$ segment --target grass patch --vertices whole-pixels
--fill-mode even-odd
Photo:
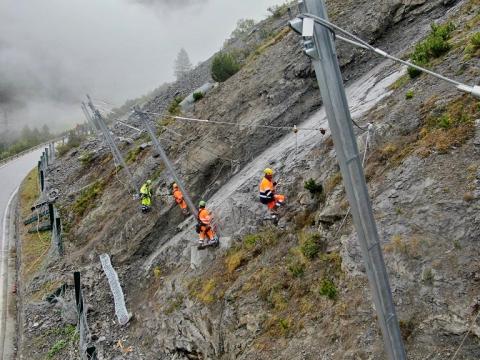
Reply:
[[[137,159],[139,154],[142,152],[142,148],[139,146],[136,147],[132,149],[128,152],[125,160],[127,164],[131,164],[135,162],[136,162]]]
[[[408,83],[409,83],[410,79],[408,74],[405,74],[396,80],[393,84],[389,86],[389,90],[396,90],[402,88]]]
[[[63,281],[57,280],[52,280],[45,282],[41,287],[32,294],[32,299],[38,301],[44,299],[45,297],[46,296],[51,294],[61,286],[62,282]]]
[[[451,35],[455,28],[453,23],[449,22],[449,23],[441,25],[432,24],[430,33],[426,39],[416,45],[414,50],[410,57],[411,61],[416,65],[424,67],[428,66],[432,59],[440,57],[449,51],[452,47],[448,40],[450,39]],[[409,66],[408,73],[411,78],[415,78],[421,74],[421,71]]]
[[[321,251],[325,251],[326,245],[322,240],[319,234],[315,233],[309,234],[302,233],[299,235],[301,244],[300,249],[301,253],[308,259],[311,260],[315,259]]]
[[[334,283],[331,279],[323,279],[320,284],[319,293],[320,295],[325,296],[329,299],[334,301],[337,297],[338,291]]]
[[[468,44],[465,48],[464,52],[465,54],[465,60],[469,60],[473,57],[480,57],[480,32],[477,32],[472,35]]]
[[[79,157],[79,160],[84,167],[86,167],[93,163],[95,153],[91,152],[86,152]]]
[[[407,91],[405,95],[406,100],[408,100],[413,99],[414,95],[414,91],[411,89]]]
[[[202,283],[200,290],[194,292],[194,296],[200,301],[205,304],[209,304],[213,303],[216,299],[215,293],[215,289],[217,286],[215,279],[211,278],[213,279],[209,279]]]
[[[231,274],[239,268],[246,259],[247,255],[245,251],[241,249],[232,253],[230,256],[229,254],[225,260],[225,262],[226,268],[228,273]]]
[[[426,268],[422,273],[422,282],[427,285],[433,285],[434,281],[434,274],[432,269],[430,268]]]
[[[183,100],[185,98],[178,96],[174,98],[174,99],[170,104],[168,108],[168,111],[170,115],[176,116],[181,114],[181,109],[180,104]]]
[[[305,264],[299,260],[296,260],[294,261],[288,265],[288,269],[290,273],[293,277],[298,278],[303,276],[305,272]]]
[[[422,249],[422,245],[420,240],[416,237],[408,238],[403,237],[397,234],[393,236],[391,242],[385,246],[385,252],[394,252],[403,255],[408,258],[419,258],[421,254]]]
[[[424,125],[420,131],[418,145],[420,155],[425,157],[430,155],[433,150],[439,153],[446,153],[454,146],[460,146],[473,136],[475,131],[474,120],[480,116],[480,102],[467,95],[464,95],[455,99],[445,106],[439,109],[437,108],[425,117]]]
[[[327,194],[331,194],[336,187],[341,184],[342,180],[342,176],[340,172],[338,171],[326,180],[324,187],[326,195]]]
[[[246,64],[253,62],[269,48],[275,45],[285,38],[286,35],[290,32],[290,28],[288,27],[284,27],[283,29],[272,35],[252,52],[245,61]]]
[[[51,359],[60,358],[59,355],[64,353],[67,348],[71,348],[78,345],[79,338],[79,334],[77,331],[75,326],[71,325],[66,325],[65,327],[57,329],[50,330],[46,335],[52,335],[60,337],[52,346],[48,351],[46,355],[46,359],[50,360]],[[63,359],[66,357],[62,356],[61,358]]]
[[[21,275],[24,281],[30,279],[39,269],[50,247],[51,241],[51,231],[29,234],[28,232],[29,228],[38,225],[35,223],[24,227],[23,222],[20,229],[22,268]],[[20,215],[22,219],[32,216],[31,207],[39,197],[40,191],[38,181],[38,172],[36,167],[27,176],[22,183],[19,190]]]
[[[81,217],[85,215],[88,211],[92,209],[96,206],[96,202],[102,195],[106,185],[103,180],[99,180],[87,188],[83,190],[75,202],[73,206],[73,211],[76,215]]]

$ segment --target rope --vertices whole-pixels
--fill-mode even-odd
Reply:
[[[327,28],[333,32],[337,31],[350,38],[351,39],[346,39],[340,36],[337,36],[339,39],[372,52],[401,64],[414,68],[418,70],[429,74],[435,77],[450,83],[456,86],[459,90],[464,91],[470,92],[474,89],[469,86],[435,72],[419,66],[413,63],[401,59],[391,55],[380,49],[376,48],[367,42],[358,37],[344,29],[324,19],[319,17],[312,14],[307,13],[300,16],[301,17],[306,17],[311,18],[317,23]],[[469,89],[460,89],[461,86],[467,87]]]
[[[365,164],[366,158],[368,147],[368,146],[370,139],[371,132],[373,129],[373,124],[369,123],[368,122],[367,131],[367,135],[365,143],[365,147],[363,156],[362,165],[363,167]],[[336,232],[334,237],[336,237],[337,236],[344,225],[348,216],[349,216],[351,209],[351,207],[349,207],[347,212],[340,225]]]
[[[463,347],[465,341],[467,337],[471,331],[473,327],[480,315],[480,311],[478,311],[477,314],[474,319],[470,325],[468,330],[464,337],[463,338],[459,346],[453,356],[451,360],[454,360],[462,347]]]
[[[129,195],[135,196],[135,193],[132,193],[131,189],[132,188],[120,180],[120,178],[118,175],[118,169],[120,166],[116,161],[115,156],[112,156],[112,157],[114,164],[115,170],[114,168],[115,174],[115,176],[118,182],[125,188]]]
[[[204,119],[191,118],[178,116],[173,116],[165,113],[145,112],[145,113],[164,117],[168,117],[184,121],[204,123],[220,125],[244,127],[249,128],[262,128],[267,129],[282,130],[295,131],[295,127],[296,126],[279,126],[256,124],[258,125],[246,124],[242,124],[230,122],[220,121],[216,121]],[[299,131],[325,131],[325,129],[321,128],[296,128]]]

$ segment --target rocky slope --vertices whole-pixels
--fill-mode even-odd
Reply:
[[[206,198],[217,217],[222,237],[221,249],[197,253],[192,218],[184,220],[167,191],[172,179],[147,143],[145,136],[114,126],[114,133],[130,140],[120,143],[138,182],[153,177],[157,195],[152,213],[142,216],[127,187],[122,171],[115,168],[101,139],[91,139],[68,154],[52,168],[51,184],[61,190],[60,204],[66,232],[64,259],[47,261],[33,282],[24,284],[25,344],[41,337],[48,330],[64,326],[53,305],[28,298],[51,280],[70,285],[72,270],[82,270],[85,293],[90,307],[89,320],[100,358],[159,359],[385,359],[354,230],[347,214],[348,208],[329,133],[324,137],[317,131],[290,132],[251,127],[257,124],[316,128],[327,125],[310,60],[302,54],[297,36],[279,27],[287,17],[266,20],[243,43],[258,45],[247,57],[241,70],[195,105],[193,117],[237,123],[234,127],[187,123],[158,116],[160,138],[195,200]],[[374,123],[365,168],[407,350],[410,359],[449,359],[469,331],[458,358],[479,359],[479,324],[472,322],[478,310],[478,220],[476,121],[480,116],[478,102],[456,92],[451,86],[424,75],[411,81],[401,68],[339,43],[339,55],[353,117],[361,124]],[[434,69],[471,85],[480,76],[478,52],[466,57],[466,48],[479,23],[479,1],[391,1],[332,1],[328,3],[332,20],[391,53],[404,56],[428,33],[431,21],[457,23],[451,38],[452,50],[430,64]],[[275,168],[289,202],[278,230],[262,222],[265,211],[257,201],[256,186],[266,164]],[[132,319],[127,327],[116,325],[111,295],[97,255],[109,253],[123,285]],[[171,90],[143,107],[153,113],[162,114],[175,96]],[[312,196],[303,186],[310,177],[324,186],[324,193]],[[43,358],[37,352],[23,345],[23,358]],[[358,129],[358,141],[363,151],[367,135]],[[174,84],[185,93],[197,86]],[[258,36],[262,27],[272,32],[268,37]],[[132,348],[130,353],[118,346],[118,340]],[[70,289],[65,301],[72,301]]]

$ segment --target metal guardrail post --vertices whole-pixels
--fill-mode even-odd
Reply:
[[[95,346],[91,345],[91,337],[90,332],[88,326],[85,310],[83,295],[81,287],[80,272],[74,272],[74,280],[75,296],[78,319],[78,328],[80,335],[79,347],[80,352],[80,356],[82,360],[97,360],[97,354]]]
[[[62,230],[61,219],[59,215],[58,216],[58,211],[59,210],[55,209],[55,233],[56,247],[58,251],[58,256],[63,256],[64,251],[63,247]]]
[[[38,181],[38,185],[40,188],[41,190],[41,162],[39,159],[37,166],[37,173]]]
[[[55,215],[54,208],[53,204],[49,203],[48,206],[49,216],[50,224],[52,227],[53,230],[54,228],[54,223]]]
[[[40,187],[42,193],[44,190],[45,182],[44,173],[43,169],[41,170],[40,171]]]
[[[50,221],[52,229],[52,234],[51,238],[52,242],[52,249],[54,254],[61,257],[64,253],[63,249],[62,232],[61,218],[58,214],[58,210],[51,204],[47,205],[49,206]]]

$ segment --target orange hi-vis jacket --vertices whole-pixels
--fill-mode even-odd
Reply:
[[[275,194],[275,186],[272,181],[268,179],[264,176],[259,186],[259,190],[260,202],[264,204],[267,204],[275,200],[274,196]]]
[[[174,190],[173,195],[175,199],[175,202],[181,206],[182,208],[187,206],[185,204],[182,192],[181,192],[178,188]]]
[[[204,225],[210,225],[211,217],[210,213],[209,212],[206,208],[201,208],[198,213],[198,220]]]

